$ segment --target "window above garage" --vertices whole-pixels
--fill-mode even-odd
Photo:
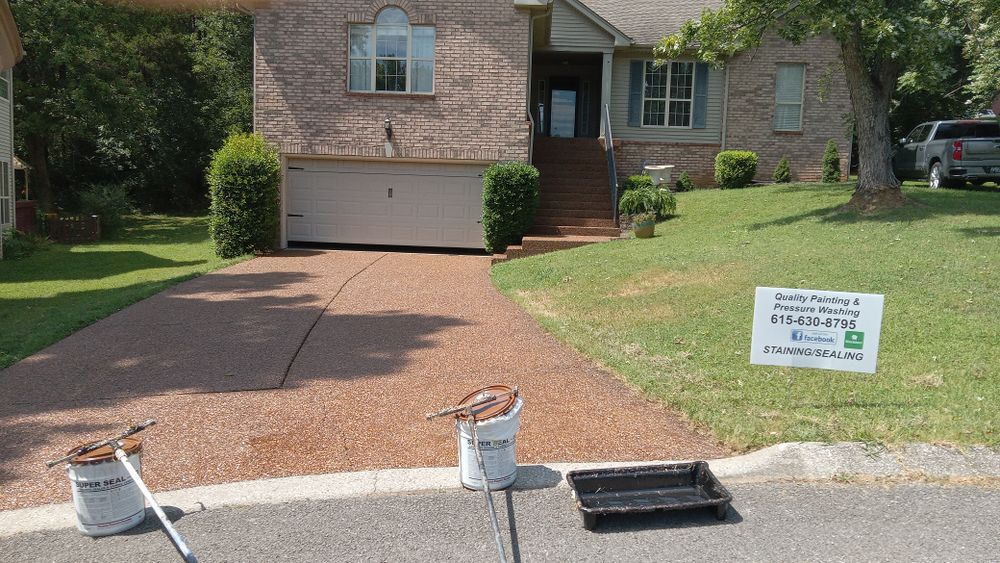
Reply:
[[[436,34],[433,25],[411,25],[408,15],[400,8],[390,6],[380,11],[373,24],[350,24],[349,91],[357,92],[433,94],[434,89],[434,58]]]

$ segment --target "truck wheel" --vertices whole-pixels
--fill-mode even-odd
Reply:
[[[940,162],[934,162],[929,172],[928,187],[932,189],[939,189],[942,185],[943,168]]]

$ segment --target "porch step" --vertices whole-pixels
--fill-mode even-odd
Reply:
[[[493,264],[509,260],[592,244],[607,242],[612,240],[613,236],[565,235],[529,235],[522,238],[522,244],[509,246],[504,254],[498,254],[493,257]]]
[[[585,208],[577,205],[571,206],[557,206],[547,207],[543,206],[539,208],[536,214],[536,224],[540,218],[553,217],[564,217],[568,215],[577,218],[607,219],[612,215],[609,204],[603,207],[593,208]]]
[[[609,194],[600,192],[596,191],[580,191],[548,192],[542,193],[540,201],[543,205],[547,203],[562,205],[567,203],[571,207],[574,203],[585,204],[598,204],[606,206],[610,206],[610,198]]]
[[[549,226],[553,227],[566,226],[596,227],[615,228],[613,220],[606,218],[594,218],[566,216],[554,216],[546,215],[544,216],[536,216],[535,222],[535,226]]]
[[[530,235],[571,235],[594,236],[605,236],[615,238],[621,236],[621,229],[614,227],[596,227],[565,225],[552,226],[550,225],[536,225],[530,229]]]

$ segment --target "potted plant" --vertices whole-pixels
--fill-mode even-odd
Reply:
[[[676,199],[668,190],[655,188],[647,186],[628,189],[622,194],[619,203],[619,210],[622,215],[629,217],[637,238],[649,238],[653,235],[656,220],[664,220],[676,210]]]
[[[641,239],[652,238],[654,234],[656,221],[656,217],[655,213],[641,213],[633,216],[632,215],[633,231],[636,237]]]

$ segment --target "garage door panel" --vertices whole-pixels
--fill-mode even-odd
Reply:
[[[377,163],[338,161],[302,161],[294,165],[304,170],[289,170],[286,191],[286,211],[303,217],[288,217],[287,232],[290,241],[482,248],[481,206],[482,198],[482,166],[445,164]]]

